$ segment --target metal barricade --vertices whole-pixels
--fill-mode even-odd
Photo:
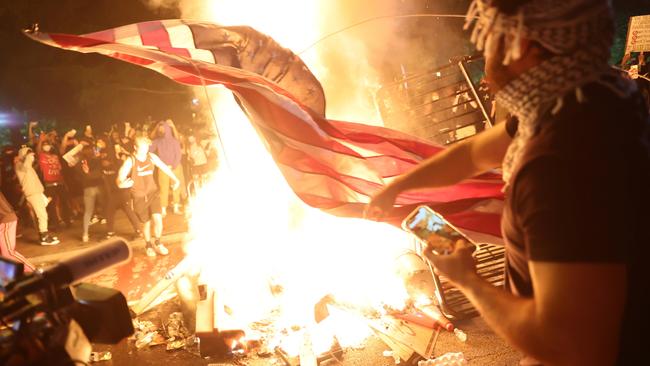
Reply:
[[[492,102],[485,87],[478,81],[483,68],[481,57],[464,57],[450,60],[449,64],[436,69],[405,76],[393,83],[385,85],[377,92],[377,103],[385,126],[406,132],[442,145],[449,145],[464,140],[493,125],[492,110]],[[464,295],[442,276],[438,276],[430,269],[435,285],[435,297],[443,313],[450,318],[461,319],[477,316],[478,312]],[[503,246],[490,244],[480,244],[476,254],[478,274],[486,280],[496,286],[503,286],[504,280],[505,250]]]
[[[492,126],[491,109],[491,100],[480,83],[471,80],[481,75],[472,69],[482,69],[482,60],[476,57],[465,57],[451,60],[449,64],[436,69],[404,76],[395,82],[382,86],[376,95],[377,104],[385,126],[399,130],[445,145],[460,141]]]

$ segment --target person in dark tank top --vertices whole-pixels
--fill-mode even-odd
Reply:
[[[147,255],[154,257],[157,253],[166,256],[169,252],[160,239],[163,231],[162,210],[159,191],[154,179],[154,168],[160,169],[160,174],[166,174],[174,182],[173,189],[178,189],[180,182],[171,169],[161,161],[159,157],[148,151],[152,141],[146,136],[139,136],[135,138],[134,155],[124,161],[118,173],[117,184],[119,188],[130,188],[133,199],[134,210],[142,225],[142,232],[146,242],[145,250]],[[153,239],[151,233],[151,221],[153,221]]]

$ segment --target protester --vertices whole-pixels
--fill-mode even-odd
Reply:
[[[145,136],[138,136],[135,140],[135,156],[124,161],[118,173],[117,183],[120,188],[131,188],[134,210],[143,225],[142,231],[146,242],[146,254],[151,257],[155,256],[156,252],[162,255],[166,255],[170,252],[160,241],[163,228],[161,198],[153,176],[155,167],[159,168],[161,173],[169,177],[173,182],[173,190],[177,190],[181,183],[169,166],[162,162],[158,156],[150,152],[151,140]],[[154,240],[152,243],[151,232],[151,219],[154,223]]]
[[[115,235],[115,214],[118,209],[122,210],[126,215],[134,231],[134,238],[140,238],[139,221],[131,206],[129,188],[119,188],[116,183],[117,177],[118,161],[121,167],[123,160],[118,160],[109,155],[101,159],[102,172],[103,176],[104,188],[107,197],[106,204],[107,233],[105,237],[109,238]]]
[[[48,233],[48,216],[46,208],[49,202],[44,193],[44,188],[33,166],[35,157],[32,149],[28,147],[24,147],[19,150],[15,163],[15,171],[19,182],[21,186],[26,199],[34,211],[37,218],[38,227],[41,245],[54,245],[59,244],[58,238]]]
[[[86,141],[90,144],[93,145],[95,142],[95,137],[91,125],[86,125],[84,131],[83,135],[82,140]]]
[[[52,208],[49,214],[55,218],[60,227],[64,222],[64,210],[67,206],[67,191],[64,182],[62,170],[62,164],[56,152],[55,138],[53,134],[48,136],[41,134],[36,150],[38,154],[38,161],[45,188],[45,195],[51,201],[47,208]]]
[[[367,209],[368,216],[375,218],[390,209],[399,193],[413,189],[450,185],[502,164],[505,184],[505,204],[502,226],[506,247],[506,291],[494,287],[477,275],[471,247],[460,240],[452,254],[444,256],[427,255],[437,270],[465,293],[494,331],[528,356],[522,364],[602,365],[643,363],[650,305],[647,295],[650,291],[645,261],[649,258],[650,152],[648,115],[634,86],[607,64],[614,30],[609,2],[577,0],[534,0],[517,2],[474,0],[467,19],[478,19],[472,37],[479,49],[485,47],[486,75],[498,103],[516,117],[432,157],[410,173],[398,178],[373,197]]]
[[[58,151],[64,162],[62,168],[62,173],[68,195],[68,204],[72,212],[72,217],[79,218],[83,210],[83,196],[82,198],[83,189],[76,169],[74,168],[78,162],[80,153],[84,146],[76,138],[77,131],[73,129],[65,133]]]
[[[16,161],[17,151],[13,146],[6,146],[2,152],[2,171],[0,175],[1,187],[2,192],[7,200],[8,200],[10,205],[16,209],[20,207],[21,201],[24,201],[24,197],[21,186],[16,175],[14,162]]]
[[[157,154],[160,158],[173,172],[180,182],[184,182],[181,161],[181,145],[178,132],[175,127],[172,120],[169,119],[165,121],[161,121],[151,133],[153,141],[151,147],[151,152]],[[165,216],[169,200],[169,190],[170,182],[167,174],[158,174],[158,184],[160,191],[162,210],[162,215]],[[181,195],[184,190],[173,190],[172,194],[173,198],[173,210],[174,214],[181,214],[180,207]]]
[[[17,217],[12,207],[6,199],[4,195],[0,192],[0,253],[3,257],[23,263],[26,272],[31,272],[35,270],[35,266],[28,261],[25,257],[15,250],[16,240]]]
[[[94,147],[88,145],[83,148],[80,161],[77,167],[77,174],[79,175],[83,190],[84,208],[82,242],[89,242],[89,227],[91,223],[97,202],[101,192],[100,190],[103,183],[101,166],[99,160],[95,155]]]
[[[194,135],[190,135],[188,138],[187,154],[190,165],[190,170],[193,181],[196,186],[201,187],[207,179],[209,174],[207,155],[203,147],[199,143]]]

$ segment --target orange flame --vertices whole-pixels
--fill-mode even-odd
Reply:
[[[387,303],[398,307],[407,297],[402,283],[393,270],[396,259],[407,244],[406,235],[387,225],[356,219],[344,219],[331,216],[303,204],[292,192],[245,116],[225,89],[216,87],[209,90],[225,153],[218,172],[198,193],[191,205],[192,217],[190,226],[194,239],[186,245],[188,253],[200,263],[203,280],[211,285],[232,311],[231,317],[244,329],[252,322],[265,318],[274,309],[281,309],[282,314],[277,327],[306,326],[312,324],[314,304],[324,295],[331,294],[350,303],[377,306]],[[319,28],[319,11],[328,1],[307,1],[223,0],[204,2],[202,14],[221,25],[242,24],[251,26],[269,35],[286,47],[298,50],[321,36]],[[333,318],[314,334],[314,350],[321,353],[330,347],[332,334],[336,334],[343,346],[359,343],[370,333],[367,329],[352,326],[349,320],[339,324]],[[317,51],[312,50],[301,56],[316,75],[326,69],[319,62]],[[369,113],[356,109],[354,103],[338,110],[351,117],[366,118]],[[283,288],[281,295],[269,289],[276,284]],[[372,70],[367,70],[366,81],[373,78]]]

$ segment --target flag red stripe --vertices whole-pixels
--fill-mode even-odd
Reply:
[[[49,37],[55,42],[63,48],[76,48],[93,47],[101,45],[108,43],[104,40],[75,36],[64,34],[49,34]]]
[[[159,21],[150,21],[152,22],[138,23],[137,28],[142,41],[143,45],[148,46],[152,46],[160,48],[170,48],[172,47],[168,32],[163,24]]]
[[[331,168],[331,166],[324,164],[302,151],[293,149],[288,147],[284,147],[281,152],[274,154],[278,162],[300,171],[312,174],[321,174],[337,180],[349,188],[359,193],[366,195],[371,195],[383,186],[382,185],[362,179],[342,174]],[[399,205],[417,203],[426,200],[433,202],[449,202],[461,199],[472,198],[492,198],[501,196],[500,185],[491,183],[461,183],[454,186],[411,193],[401,194],[397,202]]]

